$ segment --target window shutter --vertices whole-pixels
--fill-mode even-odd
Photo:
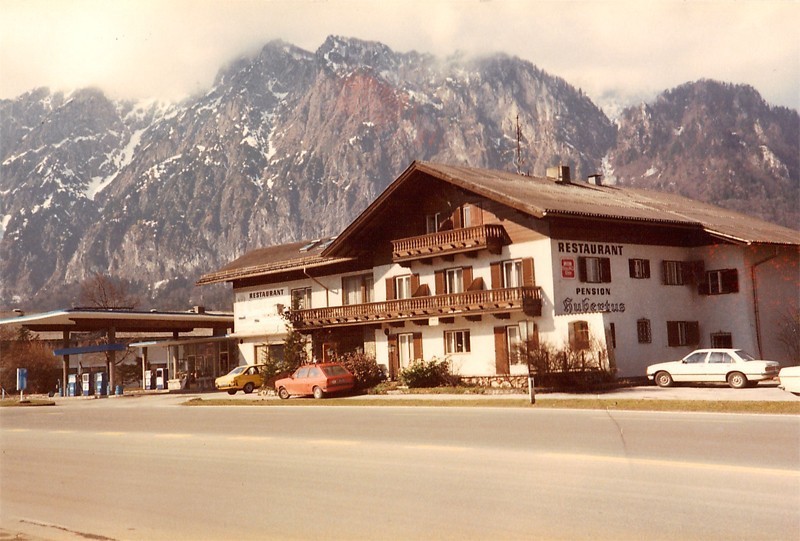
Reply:
[[[687,345],[698,345],[700,341],[699,322],[695,321],[685,322],[686,327]]]
[[[533,258],[524,258],[522,261],[522,285],[526,287],[533,287],[535,284],[534,261]]]
[[[569,334],[568,335],[569,344],[572,349],[577,349],[577,341],[575,325],[576,322],[571,322],[568,327]]]
[[[462,267],[462,278],[463,282],[462,287],[462,291],[467,291],[472,284],[473,278],[473,270],[471,266],[467,267]]]
[[[636,260],[632,259],[628,259],[629,265],[629,277],[633,278],[636,277]]]
[[[668,346],[673,347],[680,345],[679,342],[679,322],[675,321],[667,321]]]
[[[411,293],[412,297],[418,296],[420,288],[420,281],[419,274],[412,274],[410,279],[411,289]]]
[[[496,370],[496,374],[507,374],[510,372],[507,346],[506,329],[503,325],[498,327],[494,327],[495,349]]]
[[[419,360],[423,359],[422,340],[422,333],[413,333],[413,346],[414,360]]]
[[[722,272],[722,288],[723,292],[734,293],[739,292],[738,279],[738,269],[728,269]]]
[[[451,217],[453,225],[453,229],[457,229],[462,227],[462,221],[461,214],[462,210],[460,206],[454,209]]]
[[[396,285],[394,277],[386,279],[386,300],[392,300],[396,299]]]
[[[611,267],[609,258],[600,258],[600,274],[601,282],[611,282]]]
[[[710,287],[711,273],[706,273],[704,280],[699,283],[698,288],[698,294],[703,295],[710,295]]]
[[[662,270],[661,281],[662,285],[667,285],[668,283],[667,276],[668,278],[668,261],[662,261],[661,268],[662,266]]]
[[[440,270],[435,272],[435,294],[440,295],[444,294],[445,290],[444,271]]]
[[[649,259],[644,259],[646,260],[642,260],[644,274],[644,278],[650,279],[650,263]]]
[[[578,271],[579,281],[586,282],[586,274],[587,276],[586,267],[586,257],[578,257]]]
[[[501,262],[490,262],[491,278],[491,289],[499,289],[503,287],[501,269]]]

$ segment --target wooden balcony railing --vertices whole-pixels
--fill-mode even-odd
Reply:
[[[488,224],[437,232],[424,235],[400,239],[392,241],[393,261],[398,262],[487,249],[492,253],[499,253],[507,238],[506,232],[502,225],[496,224]]]
[[[541,291],[539,287],[518,287],[512,288],[472,291],[454,294],[448,294],[324,308],[316,308],[292,311],[291,320],[297,329],[309,329],[336,326],[389,322],[461,315],[471,316],[504,312],[521,311],[531,317],[541,316]]]

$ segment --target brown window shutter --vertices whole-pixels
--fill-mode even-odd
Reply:
[[[508,374],[510,371],[507,347],[506,330],[504,326],[500,326],[498,327],[494,327],[495,349],[496,365],[496,374]]]
[[[462,287],[462,291],[467,291],[472,284],[473,278],[473,270],[471,266],[467,267],[462,267],[462,278],[463,282]]]
[[[491,289],[499,289],[503,287],[501,269],[501,262],[490,262],[491,278]]]
[[[644,278],[650,278],[650,262],[648,258],[647,260],[643,260]]]
[[[417,296],[420,288],[420,283],[419,274],[412,274],[410,279],[411,289],[411,293],[412,297]]]
[[[440,270],[435,272],[435,294],[440,295],[444,294],[445,290],[444,271]]]
[[[668,346],[674,347],[679,345],[679,322],[675,321],[667,321]]]
[[[710,287],[711,273],[706,273],[705,279],[699,283],[698,288],[698,294],[703,295],[710,295]]]
[[[462,223],[461,212],[462,210],[460,206],[454,209],[451,217],[454,229],[462,228]]]
[[[636,260],[634,259],[628,259],[629,265],[629,277],[635,277],[636,275]]]
[[[662,260],[662,265],[661,281],[662,285],[667,285],[667,276],[668,274],[667,269],[668,265],[668,261],[664,260],[663,262]]]
[[[586,267],[586,257],[578,257],[578,269],[579,281],[586,282],[586,274],[587,276]]]
[[[680,268],[683,284],[690,284],[694,282],[693,266],[691,262],[681,262]]]
[[[482,277],[477,277],[472,280],[472,282],[467,289],[467,291],[480,291],[485,289],[484,286],[484,282]]]
[[[611,267],[609,258],[600,258],[601,274],[601,282],[611,282]]]
[[[396,299],[396,285],[394,277],[386,279],[386,300],[392,300]]]
[[[738,280],[738,269],[728,269],[722,272],[722,288],[724,292],[734,293],[739,291]]]
[[[695,321],[686,322],[687,345],[697,345],[700,341],[699,322]]]
[[[423,360],[422,337],[422,333],[413,333],[413,346],[414,360]]]
[[[533,258],[524,258],[522,261],[522,267],[523,281],[522,285],[526,287],[533,287],[535,284],[534,261]]]

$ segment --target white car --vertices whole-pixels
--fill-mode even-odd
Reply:
[[[741,349],[721,349],[713,348],[696,350],[680,360],[655,364],[647,367],[647,378],[661,387],[669,387],[678,382],[726,382],[733,388],[739,389],[750,386],[755,386],[760,381],[774,379],[779,373],[779,363],[773,361],[761,360],[756,359]]]
[[[781,369],[778,376],[780,383],[778,387],[797,395],[800,395],[800,366],[794,366],[790,367],[786,367]]]

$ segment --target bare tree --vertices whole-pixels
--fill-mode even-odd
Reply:
[[[781,316],[780,331],[779,329],[778,339],[783,345],[785,350],[791,359],[800,360],[800,310],[786,310]]]
[[[96,272],[81,283],[78,300],[80,305],[85,307],[125,309],[135,309],[139,303],[139,299],[130,293],[128,281]]]

